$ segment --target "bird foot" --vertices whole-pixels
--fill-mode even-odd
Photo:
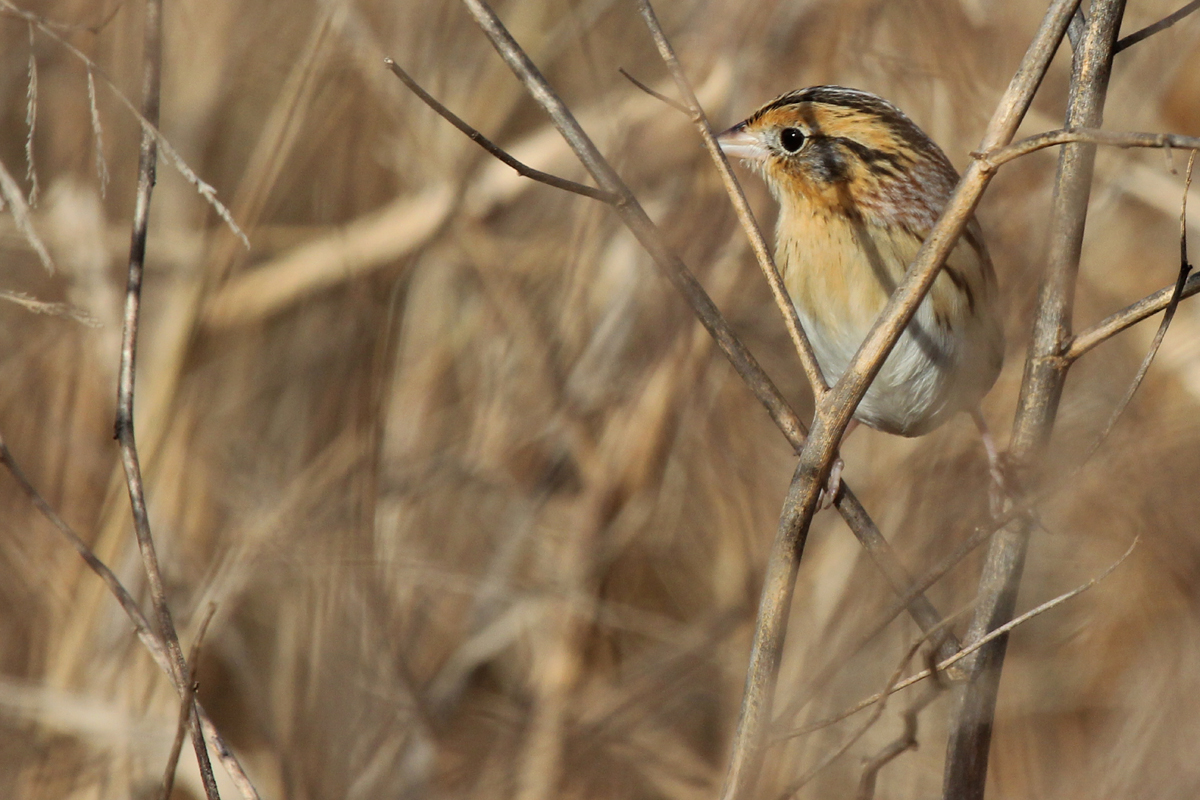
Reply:
[[[833,463],[830,473],[825,486],[821,491],[818,501],[817,511],[824,510],[831,507],[837,499],[841,486],[841,478],[844,467],[844,461],[839,454]]]
[[[1003,456],[999,453],[992,437],[980,414],[976,412],[975,419],[980,432],[988,462],[989,473],[992,479],[989,489],[989,511],[993,519],[998,518],[1003,514],[1006,502],[1010,500],[1013,495],[1010,489],[1011,482],[1007,478]]]

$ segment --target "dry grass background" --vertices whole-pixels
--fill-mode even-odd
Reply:
[[[156,538],[185,647],[209,601],[218,604],[199,671],[201,697],[267,797],[712,797],[718,787],[741,692],[758,584],[793,462],[788,446],[644,254],[603,206],[513,177],[407,94],[381,64],[386,53],[473,124],[534,163],[578,179],[580,170],[457,3],[247,3],[167,2],[162,130],[183,156],[218,191],[254,243],[247,254],[185,182],[164,163],[152,208],[137,420]],[[1024,609],[1088,580],[1142,535],[1133,557],[1095,589],[1019,630],[1010,646],[993,747],[990,797],[1194,797],[1200,789],[1200,423],[1200,307],[1186,300],[1140,395],[1090,468],[1044,504],[1018,606]],[[137,593],[144,592],[112,430],[119,322],[137,158],[138,126],[102,84],[96,92],[110,182],[101,194],[84,67],[58,44],[36,34],[37,126],[32,148],[40,195],[33,218],[60,271],[48,277],[8,216],[0,224],[1,288],[86,309],[98,328],[0,301],[0,430],[38,487]],[[161,775],[178,704],[109,594],[4,475],[0,482],[0,797],[149,797]],[[1038,2],[661,2],[659,11],[716,124],[730,123],[781,91],[826,81],[858,86],[890,97],[920,123],[962,168],[1043,10]],[[686,119],[629,86],[617,67],[660,86],[666,76],[632,5],[614,0],[521,1],[499,9],[791,399],[810,408],[801,373],[719,184]],[[778,703],[811,697],[790,723],[818,720],[881,688],[916,632],[903,618],[859,652],[851,648],[891,598],[840,519],[819,515],[802,568]],[[846,448],[847,478],[914,573],[948,553],[986,513],[986,469],[979,441],[965,418],[915,442],[863,431]],[[1181,183],[1157,152],[1100,154],[1076,316],[1086,324],[1174,280]],[[1006,369],[984,408],[1003,442],[1015,402],[1041,260],[1055,156],[1043,152],[1004,169],[979,211],[1008,301]],[[1200,133],[1200,23],[1194,17],[1117,57],[1106,122],[1111,128]],[[1071,373],[1049,469],[1069,472],[1122,394],[1153,332],[1146,323],[1086,356]],[[26,8],[77,28],[62,31],[137,102],[142,8],[135,3],[44,0]],[[0,15],[0,159],[19,179],[24,171],[29,29]],[[920,748],[882,771],[879,798],[938,795],[949,704],[944,697],[921,716]],[[762,795],[770,798],[849,735],[857,718],[771,750]],[[802,797],[849,797],[862,759],[899,733],[902,695],[869,734],[800,793]],[[1058,126],[1070,67],[1060,53],[1023,131]],[[979,561],[970,560],[936,586],[930,596],[947,614],[971,601]],[[1176,2],[1131,3],[1126,32],[1159,18]],[[176,796],[201,797],[193,764],[185,764]],[[775,212],[761,185],[746,183],[766,225]],[[830,661],[842,667],[824,686],[809,682]]]

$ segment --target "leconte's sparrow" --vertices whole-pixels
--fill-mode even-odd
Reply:
[[[776,235],[776,258],[787,289],[827,381],[837,381],[938,218],[959,176],[941,149],[901,111],[875,94],[837,86],[816,86],[784,94],[717,138],[724,152],[748,162],[763,177],[780,206]],[[854,414],[857,420],[894,435],[919,436],[937,427],[956,411],[968,411],[980,424],[979,405],[999,374],[1004,348],[995,274],[978,223],[973,218]],[[982,428],[995,475],[995,451]]]

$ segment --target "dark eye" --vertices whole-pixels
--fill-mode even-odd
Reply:
[[[780,142],[783,149],[790,153],[795,153],[803,146],[805,139],[804,133],[800,130],[796,128],[789,127],[782,130],[780,134]]]

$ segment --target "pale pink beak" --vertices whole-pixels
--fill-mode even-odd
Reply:
[[[730,157],[735,157],[748,161],[761,161],[766,159],[768,155],[768,149],[758,134],[745,130],[742,125],[737,125],[722,133],[717,136],[717,141],[723,152]]]

